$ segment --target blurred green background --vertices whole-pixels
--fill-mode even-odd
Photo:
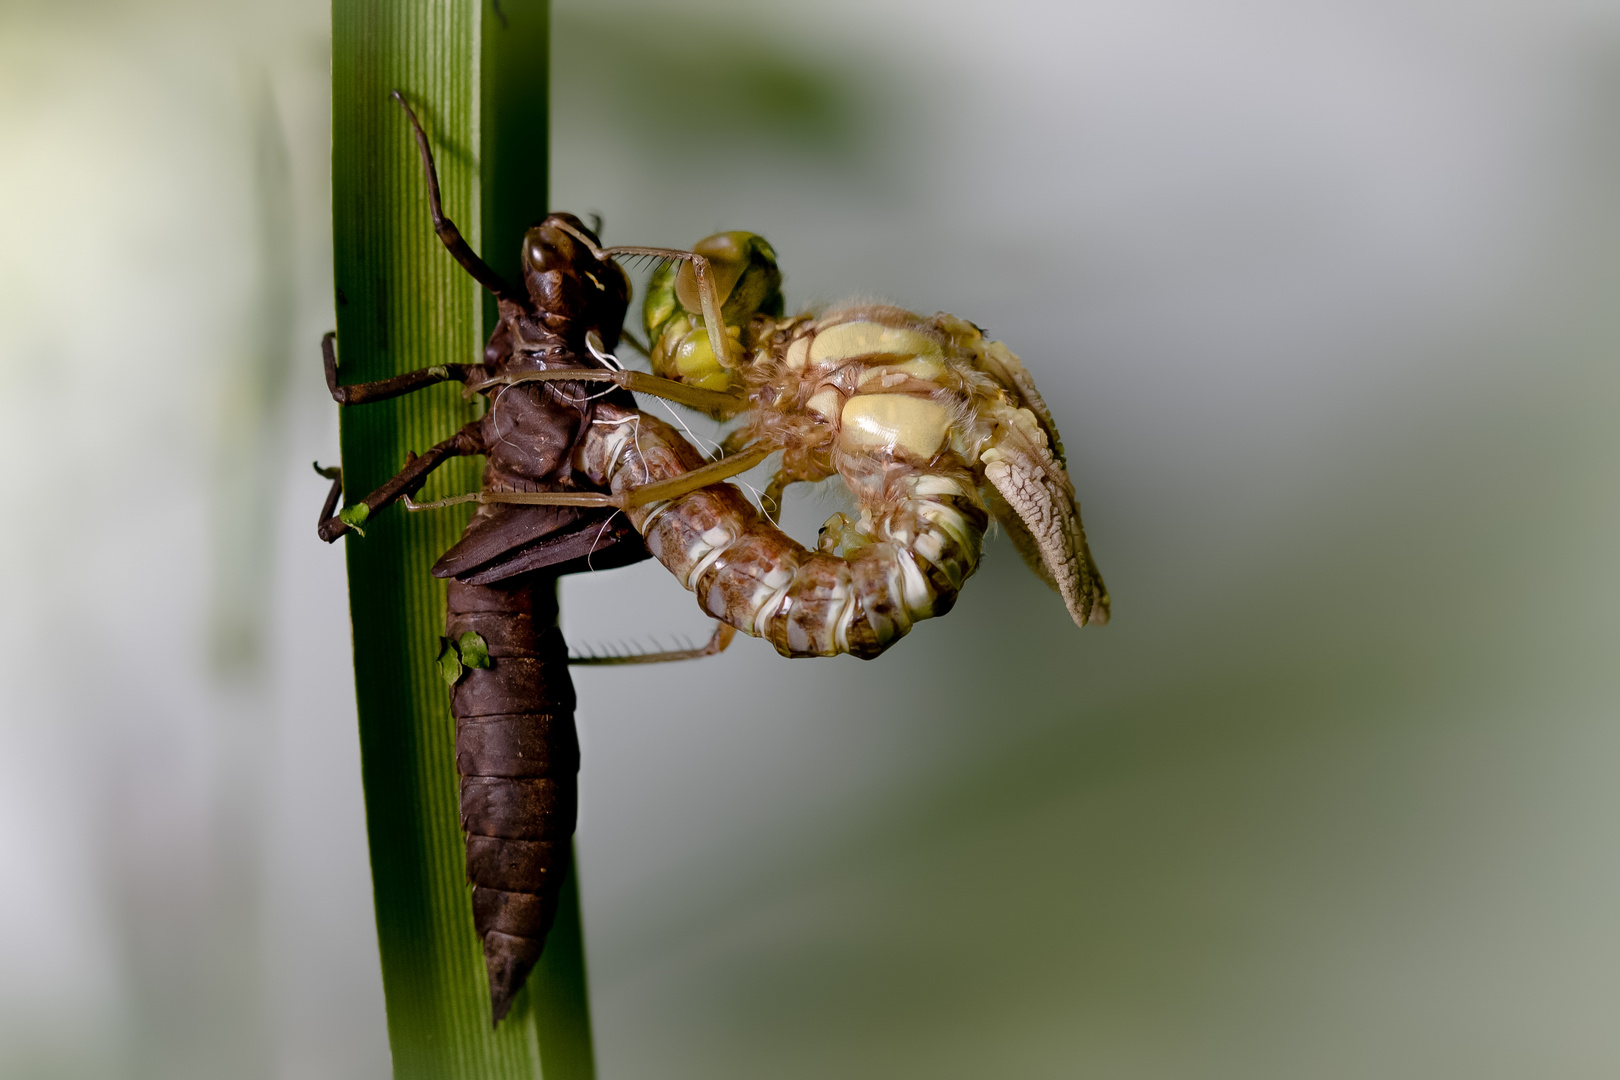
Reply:
[[[876,661],[785,661],[751,639],[701,664],[579,674],[584,765],[579,850],[598,1060],[602,1077],[1610,1077],[1620,1071],[1620,755],[1616,541],[1620,302],[1620,5],[1586,0],[1129,2],[632,4],[559,0],[555,7],[552,205],[603,216],[609,241],[685,245],[720,227],[763,231],[781,254],[793,305],[867,295],[972,318],[1023,355],[1061,423],[1094,550],[1114,594],[1115,623],[1081,632],[999,536],[956,609]],[[0,453],[9,464],[0,554],[0,1075],[24,1077],[382,1077],[389,1071],[364,839],[341,556],[313,537],[323,486],[307,465],[337,451],[316,345],[331,319],[326,10],[319,3],[7,2],[0,14]],[[565,630],[581,644],[706,632],[695,605],[656,564],[564,583]],[[803,538],[839,503],[830,489],[792,496],[787,523]]]

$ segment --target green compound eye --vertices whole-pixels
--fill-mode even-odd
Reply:
[[[782,311],[781,277],[774,250],[764,238],[752,233],[737,231],[714,234],[695,245],[691,251],[706,258],[725,324],[735,327],[744,326],[755,314],[780,315]],[[702,305],[696,273],[690,261],[662,264],[651,278],[644,307],[644,329],[656,338],[677,314],[701,318]]]
[[[660,375],[704,388],[726,390],[735,382],[732,372],[739,362],[738,356],[716,357],[708,340],[697,273],[690,261],[664,263],[651,277],[644,306],[644,326],[654,346],[654,366]],[[734,343],[756,315],[779,316],[783,310],[780,273],[774,251],[764,238],[750,232],[732,231],[711,235],[692,247],[692,252],[705,258],[726,334]]]
[[[723,317],[729,327],[746,324],[756,313],[780,314],[782,310],[781,277],[774,251],[764,239],[756,234],[735,231],[715,234],[694,245],[693,252],[708,259]],[[697,277],[691,263],[683,261],[675,273],[675,292],[677,300],[689,313],[700,313],[701,305]]]

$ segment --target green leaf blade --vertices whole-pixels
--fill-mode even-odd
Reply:
[[[411,514],[393,506],[365,520],[366,542],[346,541],[362,762],[380,953],[395,1077],[454,1079],[593,1077],[576,885],[570,876],[545,955],[506,1019],[492,1032],[487,981],[465,877],[454,739],[441,657],[463,666],[455,648],[433,651],[444,630],[444,584],[429,573],[434,560],[457,539],[469,513],[463,508]],[[528,186],[522,198],[544,202],[544,127],[539,132],[542,175],[480,177],[477,164],[503,130],[534,138],[533,116],[545,116],[548,5],[536,0],[501,0],[502,19],[471,0],[333,0],[333,210],[337,324],[347,383],[480,357],[487,328],[482,292],[445,252],[431,228],[426,185],[408,123],[388,92],[399,88],[420,116],[436,152],[444,210],[476,249],[485,248],[490,192]],[[476,416],[454,384],[442,384],[390,401],[343,409],[340,422],[345,488],[352,498],[373,490],[402,467],[407,451],[421,452]],[[473,491],[480,482],[477,460],[458,460],[440,468],[428,482],[434,490]],[[492,59],[507,72],[497,93],[486,84]],[[517,251],[522,232],[489,241]],[[507,111],[529,119],[527,125],[502,122]],[[526,64],[524,80],[513,77],[517,58]]]

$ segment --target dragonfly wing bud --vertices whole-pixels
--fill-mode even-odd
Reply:
[[[1106,623],[1109,612],[1109,597],[1089,552],[1072,486],[1061,461],[1056,457],[1041,424],[1029,409],[997,409],[997,434],[980,457],[986,478],[1013,513],[997,515],[1020,551],[1042,577],[1056,587],[1077,626],[1091,622]]]

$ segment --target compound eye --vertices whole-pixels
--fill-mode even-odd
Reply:
[[[691,249],[708,260],[717,300],[724,310],[724,321],[729,325],[745,324],[757,313],[780,314],[780,276],[774,252],[766,241],[756,234],[741,231],[712,234]],[[676,272],[675,293],[680,304],[693,314],[701,313],[701,300],[696,273],[690,262],[683,262]]]
[[[523,258],[525,270],[539,273],[546,270],[553,254],[550,243],[542,228],[536,227],[529,230],[525,237],[523,248]]]
[[[692,251],[707,258],[718,304],[724,304],[748,265],[749,257],[747,242],[754,235],[746,232],[727,232],[712,235],[698,242]],[[691,262],[683,262],[677,271],[676,286],[677,298],[689,312],[701,313],[701,300],[696,273]]]
[[[554,215],[529,228],[525,234],[522,250],[522,260],[526,272],[541,273],[557,270],[569,271],[582,256],[587,259],[591,258],[582,251],[580,241],[562,227]],[[573,227],[579,227],[576,220]]]

